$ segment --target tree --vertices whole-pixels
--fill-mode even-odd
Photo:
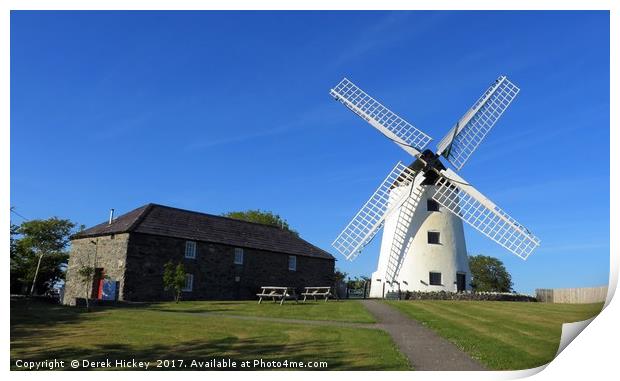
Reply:
[[[356,276],[353,278],[348,278],[346,283],[348,292],[349,294],[351,290],[355,290],[356,294],[362,293],[362,295],[365,299],[368,287],[370,282],[370,278],[363,276]]]
[[[263,211],[259,209],[251,210],[244,211],[235,211],[222,214],[225,217],[237,219],[252,222],[270,225],[278,227],[288,231],[298,236],[300,234],[290,227],[287,221],[281,217],[281,216],[270,211]]]
[[[89,302],[90,294],[91,290],[90,285],[92,285],[94,275],[96,270],[93,266],[88,266],[82,265],[84,266],[79,267],[77,271],[78,278],[84,286],[85,294],[85,299],[86,307],[87,311],[90,311]]]
[[[342,296],[346,296],[343,293],[347,291],[346,290],[346,279],[348,275],[348,273],[338,270],[340,269],[335,269],[333,277],[334,281],[333,288],[334,286],[334,292],[335,296],[339,299]],[[344,291],[341,287],[345,287]],[[344,292],[342,293],[341,293],[342,290]]]
[[[341,283],[339,282],[344,282],[347,277],[348,277],[348,273],[340,271],[339,269],[336,269],[334,273],[334,279],[336,284]]]
[[[488,256],[479,255],[469,257],[469,265],[472,276],[472,280],[471,285],[475,292],[511,292],[513,284],[509,273],[500,259]]]
[[[54,217],[44,220],[32,220],[24,222],[20,225],[11,225],[11,245],[10,249],[11,269],[11,280],[14,287],[23,289],[26,285],[30,287],[30,293],[42,294],[49,290],[59,281],[64,279],[65,273],[62,268],[67,264],[68,256],[67,249],[70,235],[75,224],[69,220]]]
[[[181,297],[181,292],[185,284],[185,271],[184,267],[182,263],[176,265],[171,261],[170,261],[164,265],[164,271],[163,278],[164,288],[173,292],[175,302],[178,303]]]
[[[369,280],[369,278],[365,277],[357,277],[357,276],[353,278],[349,278],[347,282],[347,287],[350,289],[362,289]]]

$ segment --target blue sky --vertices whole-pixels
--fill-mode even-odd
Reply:
[[[121,214],[150,201],[214,214],[258,207],[280,213],[307,240],[333,253],[331,242],[397,161],[411,162],[411,157],[328,96],[329,88],[346,76],[434,139],[431,149],[498,75],[505,74],[522,89],[519,96],[460,174],[543,240],[542,246],[525,262],[466,226],[469,253],[492,255],[504,260],[518,291],[531,292],[536,288],[606,285],[609,271],[609,13],[605,12],[468,12],[11,12],[11,206],[30,219],[56,215],[90,226],[105,220],[111,206]],[[355,276],[375,271],[379,236],[354,263],[338,257],[337,267]]]

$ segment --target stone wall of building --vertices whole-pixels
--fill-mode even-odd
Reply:
[[[127,233],[89,238],[76,239],[71,241],[71,246],[68,267],[66,277],[65,289],[63,303],[70,305],[76,305],[76,298],[84,298],[88,289],[91,289],[91,285],[83,283],[77,274],[78,269],[84,266],[91,266],[103,269],[103,274],[110,279],[118,282],[118,297],[120,301],[124,299],[123,291],[125,280],[125,274],[126,256],[129,238],[129,233]]]
[[[123,293],[125,300],[138,301],[172,300],[172,292],[164,290],[162,277],[164,265],[169,261],[180,262],[184,264],[187,273],[194,274],[193,291],[183,293],[182,298],[186,300],[219,299],[254,299],[261,286],[282,286],[295,287],[300,290],[305,286],[328,286],[333,284],[334,260],[301,256],[297,256],[297,271],[288,271],[288,255],[252,249],[244,248],[244,262],[241,266],[234,264],[234,247],[220,244],[196,242],[196,259],[185,258],[185,246],[186,240],[174,238],[132,233],[129,241],[127,263]]]

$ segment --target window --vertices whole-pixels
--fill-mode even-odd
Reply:
[[[440,232],[430,231],[428,233],[428,243],[431,244],[440,244]]]
[[[191,292],[193,289],[193,274],[186,273],[185,276],[185,284],[182,290],[182,291],[187,292]]]
[[[429,272],[429,284],[432,285],[442,285],[441,280],[441,273],[437,272]]]
[[[292,255],[288,257],[288,270],[292,271],[296,271],[296,256],[292,256]]]
[[[439,205],[435,200],[431,199],[427,199],[427,211],[436,212],[440,211],[439,210]]]
[[[235,248],[234,253],[234,264],[238,264],[241,265],[243,264],[244,256],[244,250],[241,248]]]
[[[195,259],[196,257],[196,242],[192,241],[186,241],[185,248],[185,258]]]

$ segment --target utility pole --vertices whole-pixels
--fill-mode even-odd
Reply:
[[[41,251],[41,253],[39,256],[39,257],[35,273],[30,292],[30,296],[34,294],[35,285],[39,270],[42,259],[43,254]]]
[[[36,281],[40,267],[41,262],[42,260],[43,252],[40,253],[38,261],[30,291],[30,295],[33,295],[34,293]],[[19,213],[15,211],[15,207],[13,206],[11,207],[10,208],[10,212],[14,213],[25,221],[27,222],[29,220]]]

